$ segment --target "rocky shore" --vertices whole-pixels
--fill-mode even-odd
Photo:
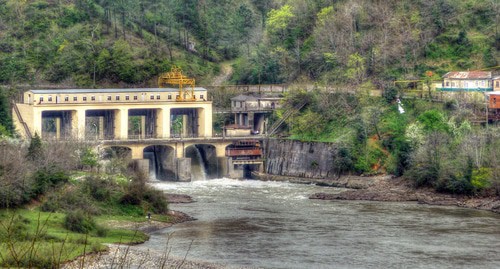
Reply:
[[[135,246],[117,245],[108,245],[108,251],[101,253],[97,253],[84,256],[70,263],[66,264],[63,268],[68,269],[74,269],[87,268],[94,269],[117,268],[155,268],[176,269],[180,268],[187,269],[223,269],[228,267],[223,265],[204,262],[192,261],[180,258],[168,256],[168,251],[143,250],[133,247]]]
[[[395,178],[387,175],[366,177],[358,176],[345,176],[338,179],[312,179],[265,175],[260,175],[261,180],[285,181],[293,183],[306,184],[315,184],[320,186],[345,188],[345,191],[336,194],[322,193],[316,193],[310,196],[309,199],[334,200],[360,200],[375,201],[398,202],[409,202],[413,201],[422,204],[446,206],[455,206],[467,208],[492,211],[496,213],[500,213],[500,199],[496,196],[469,196],[438,193],[429,188],[414,188],[409,181],[401,178]]]

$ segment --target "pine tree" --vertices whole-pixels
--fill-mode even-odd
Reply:
[[[39,133],[35,133],[34,137],[31,139],[26,158],[31,161],[35,161],[40,160],[43,154],[43,147],[41,139],[38,134]]]

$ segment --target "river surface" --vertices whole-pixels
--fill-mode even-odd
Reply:
[[[169,193],[188,194],[197,202],[189,204],[172,204],[169,208],[184,212],[197,219],[153,233],[150,240],[139,247],[158,250],[171,249],[171,255],[181,257],[187,254],[187,259],[225,264],[230,267],[273,268],[500,268],[500,215],[488,212],[451,207],[426,206],[409,203],[309,200],[308,195],[317,192],[340,192],[342,189],[276,182],[242,181],[227,179],[217,179],[185,183],[152,183],[155,187]]]

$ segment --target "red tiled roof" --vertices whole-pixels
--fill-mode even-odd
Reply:
[[[443,78],[454,79],[491,79],[492,77],[492,73],[488,71],[452,71],[454,72],[449,72],[444,75]]]

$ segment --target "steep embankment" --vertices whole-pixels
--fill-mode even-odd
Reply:
[[[330,178],[336,176],[332,166],[337,150],[336,145],[332,143],[304,142],[293,140],[287,140],[271,139],[267,141],[266,164],[266,173],[273,175],[298,177],[313,178]]]

